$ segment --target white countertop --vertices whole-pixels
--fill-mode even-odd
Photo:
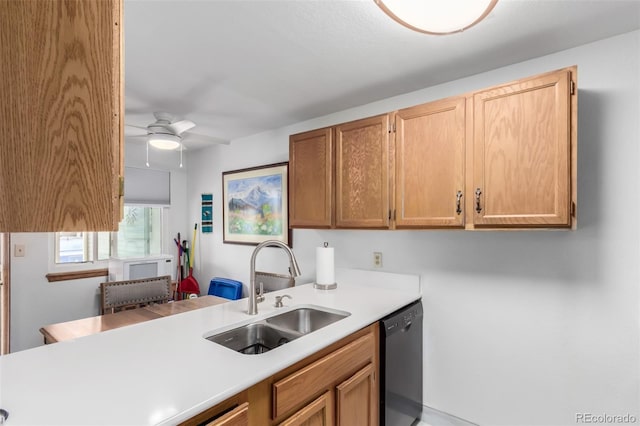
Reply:
[[[69,341],[52,344],[0,357],[0,407],[10,412],[6,425],[172,425],[189,418],[400,308],[421,297],[419,291],[394,290],[339,281],[337,290],[324,291],[305,285],[267,294],[266,300],[258,305],[259,315],[253,316],[246,315],[247,299],[240,300],[154,320]],[[222,331],[292,309],[298,305],[313,305],[350,312],[348,317],[261,355],[240,354],[203,338],[218,330]],[[285,299],[285,308],[274,308],[275,295],[291,294],[293,300]]]

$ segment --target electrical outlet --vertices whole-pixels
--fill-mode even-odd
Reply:
[[[24,257],[25,255],[25,245],[23,244],[15,244],[14,247],[14,257]]]
[[[383,263],[382,262],[382,252],[374,252],[373,255],[373,263],[374,267],[378,268],[382,268]]]

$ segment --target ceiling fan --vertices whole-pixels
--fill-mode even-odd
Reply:
[[[173,150],[180,149],[180,167],[182,167],[182,152],[185,148],[183,143],[189,141],[211,143],[224,143],[228,144],[228,142],[214,137],[197,134],[190,132],[196,125],[193,121],[182,119],[180,120],[171,114],[164,112],[153,112],[156,121],[150,124],[145,127],[141,126],[126,124],[127,127],[145,130],[145,134],[127,136],[134,138],[146,138],[147,146],[147,167],[149,167],[148,158],[148,153],[149,145],[155,148],[163,150]]]

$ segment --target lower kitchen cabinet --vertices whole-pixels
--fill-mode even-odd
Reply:
[[[379,399],[378,379],[379,361],[379,324],[374,323],[260,382],[243,392],[213,407],[186,421],[182,425],[198,425],[203,424],[219,426],[240,425],[263,426],[308,426],[317,425],[332,426],[374,426],[378,424]]]
[[[378,391],[376,387],[375,368],[373,364],[369,364],[337,387],[336,398],[337,403],[336,416],[338,426],[368,426],[377,424],[377,418],[378,410],[377,399]]]
[[[334,425],[333,418],[333,392],[330,391],[323,394],[323,395],[301,409],[289,418],[280,424],[282,426],[330,426]]]
[[[180,426],[194,426],[198,425],[215,426],[249,426],[249,405],[247,401],[247,392],[245,391],[230,398],[204,411],[180,424]]]
[[[245,402],[231,411],[225,414],[221,417],[210,422],[205,425],[207,426],[247,426],[249,423],[249,406],[247,402]]]
[[[274,382],[272,386],[273,408],[273,419],[278,420],[287,416],[294,410],[299,410],[292,418],[305,411],[310,412],[318,411],[310,408],[320,404],[315,398],[320,394],[325,398],[327,407],[324,411],[325,417],[333,410],[336,425],[377,425],[378,391],[376,387],[377,355],[377,328],[366,332],[361,336],[315,361],[304,366]],[[320,415],[313,419],[321,419]],[[320,424],[333,424],[329,422]]]
[[[378,424],[378,405],[374,363],[369,363],[368,365],[340,384],[334,389],[329,390],[312,402],[302,408],[279,425],[283,426],[329,426],[333,425],[340,426],[372,426]]]

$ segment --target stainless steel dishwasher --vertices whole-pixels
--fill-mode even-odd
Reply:
[[[422,376],[423,356],[422,340],[423,332],[423,308],[420,300],[399,310],[380,320],[380,379],[380,426],[409,426],[421,417],[422,408],[423,380]]]

